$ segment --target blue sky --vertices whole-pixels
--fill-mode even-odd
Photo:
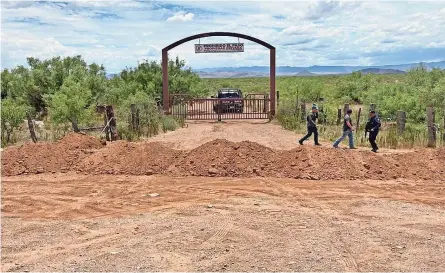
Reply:
[[[178,1],[174,2],[133,0],[83,1],[1,1],[1,67],[7,69],[26,62],[27,55],[46,59],[55,56],[81,55],[88,61],[104,64],[110,73],[117,72],[126,67],[134,66],[141,60],[160,60],[161,49],[169,44],[187,36],[207,31],[226,31],[247,34],[263,40],[277,47],[277,66],[341,65],[376,65],[445,60],[445,1],[426,2],[404,1],[288,1],[281,2],[265,1]],[[268,50],[251,42],[241,40],[245,45],[245,53],[195,54],[193,44],[199,41],[191,41],[170,51],[170,57],[178,56],[194,68],[233,66],[252,66],[269,65]],[[237,38],[223,37],[202,38],[200,43],[237,42]]]

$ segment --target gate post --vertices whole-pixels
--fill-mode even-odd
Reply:
[[[163,87],[163,109],[166,114],[169,114],[170,111],[168,83],[168,65],[169,61],[168,56],[168,51],[186,42],[196,39],[207,37],[223,37],[227,36],[231,37],[235,37],[248,40],[254,42],[263,46],[270,50],[270,111],[272,116],[276,116],[276,104],[277,100],[276,95],[276,48],[269,44],[263,41],[248,35],[236,33],[228,32],[208,32],[206,33],[202,33],[186,37],[171,44],[162,49],[162,69],[163,77],[162,75]]]
[[[164,49],[162,51],[162,69],[163,91],[162,95],[163,109],[165,114],[169,113],[169,107],[170,109],[169,101],[170,103],[169,95],[168,76],[168,50]]]
[[[274,117],[276,113],[276,52],[275,48],[271,48],[270,51],[270,99],[271,109],[270,107],[271,112],[271,116]]]

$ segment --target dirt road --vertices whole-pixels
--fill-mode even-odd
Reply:
[[[220,139],[225,139],[232,142],[251,141],[270,148],[278,150],[288,150],[296,148],[300,146],[297,141],[304,135],[283,129],[281,125],[274,121],[270,122],[263,120],[253,120],[240,122],[235,120],[227,120],[222,123],[206,121],[197,121],[189,122],[186,128],[182,128],[165,134],[161,134],[149,139],[150,142],[156,142],[160,141],[168,144],[171,148],[183,150],[188,150],[193,149],[213,140]],[[379,154],[402,154],[407,152],[411,152],[414,150],[400,149],[397,150],[382,148]],[[332,148],[332,142],[320,140],[324,147]],[[313,145],[313,136],[304,144],[309,146]],[[372,148],[362,147],[358,147],[358,151],[368,151]],[[347,148],[347,139],[341,146]]]
[[[218,139],[225,139],[232,142],[251,141],[270,148],[277,149],[287,150],[298,147],[297,139],[297,135],[293,132],[282,129],[281,125],[262,120],[243,121],[243,122],[229,120],[222,123],[203,121],[197,121],[188,123],[186,128],[179,129],[175,131],[162,134],[148,140],[154,142],[161,141],[169,144],[171,148],[183,150],[190,150],[198,147],[210,141]]]
[[[4,271],[221,271],[275,271],[282,270],[305,271],[398,271],[445,270],[445,205],[443,183],[402,181],[299,181],[288,179],[257,178],[253,179],[197,178],[173,178],[148,176],[85,176],[61,174],[3,178],[3,227],[2,262]],[[159,193],[158,197],[150,197],[154,193]]]
[[[191,124],[186,128],[151,139],[151,150],[141,150],[148,156],[135,160],[125,154],[134,155],[141,146],[122,143],[103,147],[91,139],[73,135],[52,146],[28,146],[2,153],[2,170],[35,169],[37,164],[39,174],[2,176],[2,271],[445,271],[445,180],[443,176],[443,154],[433,150],[408,152],[409,158],[398,165],[405,155],[392,153],[368,156],[368,152],[360,151],[334,152],[361,161],[352,167],[361,178],[340,179],[351,176],[349,172],[339,172],[343,163],[321,162],[322,155],[332,153],[328,148],[296,149],[295,135],[271,124]],[[233,151],[233,144],[214,140],[223,138],[234,142],[256,141],[236,146],[237,153],[249,154],[248,158],[240,157],[237,167],[248,164],[268,164],[255,149],[268,150],[277,164],[291,155],[287,163],[260,176],[260,170],[256,173],[241,173],[241,169],[235,169],[242,177],[224,177],[224,169],[217,170],[211,177],[183,175],[179,167],[173,168],[169,160],[175,160],[175,164],[183,163],[197,172],[197,165],[208,167],[229,162],[208,163],[222,151]],[[96,170],[82,172],[79,167],[86,169],[116,153],[117,166],[146,168],[145,161],[158,161],[159,175],[113,175],[95,174]],[[294,164],[296,154],[308,169],[329,171],[335,179],[297,179],[272,177]],[[368,160],[381,161],[389,167],[376,179],[369,178],[362,168],[373,171],[372,162],[361,162]],[[159,141],[178,150],[172,152],[156,145]],[[50,159],[55,155],[62,156],[61,148],[69,158]],[[212,141],[213,154],[209,151],[207,141]],[[398,177],[385,179],[390,171]],[[165,157],[158,159],[152,156],[157,152]],[[15,157],[18,163],[4,162]],[[192,157],[199,162],[191,164]]]

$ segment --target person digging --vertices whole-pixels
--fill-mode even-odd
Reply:
[[[300,145],[303,145],[303,142],[309,138],[313,133],[314,135],[314,143],[317,147],[318,146],[322,145],[318,142],[318,130],[317,125],[318,113],[318,109],[316,105],[312,105],[312,112],[306,117],[307,121],[307,133],[303,138],[298,141]]]

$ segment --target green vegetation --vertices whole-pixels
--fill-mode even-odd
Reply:
[[[26,112],[26,107],[9,98],[2,100],[1,109],[1,135],[2,141],[1,139],[2,146],[15,140],[11,138],[13,136],[14,130],[18,129],[23,122]]]
[[[119,74],[108,80],[104,66],[93,63],[88,65],[80,56],[62,58],[57,57],[46,60],[27,58],[28,66],[19,66],[10,70],[6,69],[1,72],[1,82],[2,146],[20,139],[19,133],[27,136],[24,120],[28,111],[34,119],[45,121],[45,127],[37,129],[40,139],[53,140],[70,130],[78,131],[84,127],[103,125],[103,117],[95,113],[96,105],[113,105],[118,122],[118,131],[122,139],[136,140],[142,137],[148,137],[184,126],[184,120],[175,120],[160,113],[158,104],[162,96],[162,72],[160,64],[156,62],[140,62],[136,67],[123,69]],[[285,128],[303,133],[306,129],[300,108],[301,103],[316,103],[322,108],[320,129],[322,138],[332,140],[338,136],[337,117],[337,109],[348,103],[354,109],[362,108],[361,129],[366,121],[368,108],[371,103],[375,104],[380,117],[384,122],[384,127],[379,139],[381,145],[389,147],[402,147],[425,146],[427,133],[425,108],[432,105],[436,110],[436,122],[443,130],[445,110],[445,71],[438,69],[428,70],[422,65],[403,75],[365,75],[358,72],[343,76],[285,77],[277,77],[277,89],[280,93],[277,119]],[[189,68],[185,68],[185,62],[177,59],[169,61],[169,86],[171,94],[180,93],[195,97],[214,95],[217,89],[224,87],[239,87],[245,95],[252,93],[269,93],[269,78],[202,79]],[[404,134],[396,134],[394,123],[398,109],[407,112],[407,125]],[[132,117],[130,108],[132,104],[136,105],[139,112],[139,127],[134,129],[130,126]],[[357,136],[357,142],[365,142],[361,131]]]
[[[67,124],[71,126],[74,131],[79,131],[81,127],[103,124],[103,118],[95,113],[95,106],[103,104],[113,105],[118,120],[119,132],[123,138],[135,139],[145,135],[150,136],[158,133],[160,128],[165,131],[172,130],[181,125],[184,121],[173,122],[170,118],[162,117],[156,105],[156,101],[162,97],[162,72],[160,63],[154,62],[146,62],[140,63],[134,68],[126,68],[111,79],[107,79],[105,67],[94,63],[88,64],[79,56],[62,58],[57,57],[46,60],[41,60],[34,58],[27,58],[28,67],[19,66],[10,70],[4,69],[1,74],[2,138],[2,147],[8,143],[14,143],[17,139],[14,135],[23,123],[26,110],[30,110],[34,118],[45,122],[45,127],[51,130],[54,134],[41,133],[40,138],[53,140],[57,136],[66,132]],[[198,75],[185,66],[185,62],[177,59],[169,61],[169,86],[171,93],[180,93],[189,94],[196,97],[210,92]],[[143,106],[141,112],[140,125],[144,130],[136,132],[129,132],[127,121],[130,114],[130,104],[139,104]]]
[[[406,75],[364,75],[359,72],[340,76],[290,77],[278,77],[276,85],[280,96],[277,112],[277,120],[287,129],[303,133],[306,129],[306,123],[301,117],[300,104],[306,102],[308,111],[311,103],[317,103],[323,111],[320,115],[322,123],[320,127],[321,137],[328,140],[333,140],[339,136],[339,127],[337,127],[337,109],[342,108],[345,103],[355,110],[354,114],[355,124],[358,109],[362,108],[360,123],[360,130],[356,136],[357,142],[364,144],[365,140],[362,129],[367,120],[367,115],[370,104],[375,104],[379,115],[385,125],[379,136],[379,140],[382,147],[398,148],[403,147],[425,146],[427,141],[426,108],[430,106],[436,108],[436,122],[443,136],[445,109],[445,71],[438,69],[428,70],[422,66],[410,70]],[[237,79],[204,79],[208,86],[241,88],[243,94],[254,93],[268,93],[269,87],[269,78],[239,78]],[[405,132],[397,135],[395,125],[396,115],[399,110],[407,112],[407,123]]]
[[[349,75],[339,76],[293,77],[277,77],[277,88],[280,92],[280,103],[282,107],[291,104],[295,106],[295,101],[314,102],[321,103],[336,113],[336,108],[343,108],[343,104],[348,103],[352,105],[363,105],[376,104],[381,117],[394,119],[398,110],[406,111],[410,122],[421,123],[425,121],[425,107],[430,106],[440,109],[444,108],[445,102],[445,71],[438,69],[427,71],[425,67],[420,66],[413,69],[406,75],[364,75],[359,72],[355,72]],[[253,93],[269,93],[269,78],[240,78],[238,79],[204,79],[208,86],[227,86],[240,88],[244,94]],[[319,102],[322,97],[324,102]]]

